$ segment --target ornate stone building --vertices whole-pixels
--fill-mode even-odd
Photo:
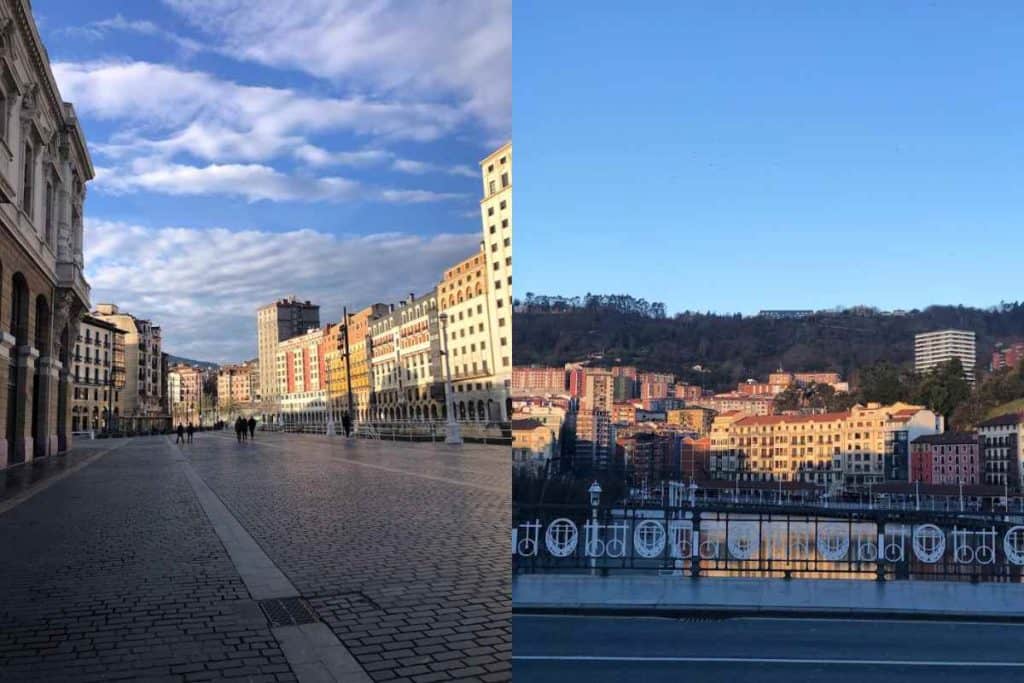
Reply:
[[[89,308],[89,287],[83,276],[82,235],[85,185],[94,175],[86,144],[72,105],[62,101],[27,0],[0,1],[0,434],[0,468],[66,450],[71,444],[72,379],[69,373],[69,353],[79,334],[80,317]]]

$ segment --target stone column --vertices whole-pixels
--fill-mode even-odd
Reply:
[[[8,384],[10,360],[16,341],[14,336],[6,332],[0,331],[0,469],[6,468],[9,462],[7,438],[8,398]]]
[[[57,412],[58,417],[56,426],[57,432],[57,452],[61,452],[60,446],[63,446],[63,451],[69,451],[72,446],[72,394],[73,388],[71,376],[67,368],[60,368],[57,390]],[[64,396],[64,406],[60,405],[60,395]]]
[[[16,352],[17,391],[16,400],[19,407],[15,425],[14,453],[9,455],[9,460],[29,462],[33,457],[33,436],[32,432],[33,416],[33,391],[35,379],[35,366],[40,352],[30,345],[17,347]]]
[[[62,365],[58,360],[48,356],[38,359],[38,371],[35,378],[40,382],[39,405],[43,428],[43,435],[46,440],[44,446],[44,455],[49,456],[58,452],[57,418],[56,420],[58,398],[57,393],[59,376]]]

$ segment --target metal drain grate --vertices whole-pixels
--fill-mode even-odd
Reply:
[[[307,602],[297,597],[296,598],[270,599],[259,601],[260,607],[272,627],[298,625],[312,623],[318,621],[316,614]]]

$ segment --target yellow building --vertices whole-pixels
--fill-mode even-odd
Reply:
[[[849,411],[811,415],[745,416],[735,411],[715,417],[711,429],[711,470],[715,478],[769,481],[801,481],[835,488],[854,487],[881,482],[885,479],[886,459],[893,457],[894,433],[902,432],[911,436],[941,431],[942,419],[922,406],[900,403],[885,406],[874,403],[865,406],[855,406]]]
[[[697,433],[702,438],[709,435],[712,423],[715,415],[714,411],[706,408],[696,407],[678,409],[669,409],[666,414],[666,423],[678,426]]]

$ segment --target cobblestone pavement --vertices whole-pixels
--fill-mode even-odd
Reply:
[[[318,436],[258,434],[255,442],[240,444],[225,433],[199,434],[191,447],[175,446],[162,437],[136,439],[53,484],[0,516],[0,680],[205,680],[235,677],[256,681],[295,680],[256,603],[251,598],[195,498],[174,453],[179,450],[375,680],[510,680],[511,612],[507,542],[510,490],[507,448],[468,446],[456,454],[440,446],[362,442],[350,445]]]
[[[489,681],[510,679],[511,625],[510,559],[508,548],[511,488],[509,447],[465,445],[457,452],[441,445],[354,441],[319,436],[258,433],[255,442],[241,444],[219,434],[208,439],[218,443],[192,452],[191,463],[376,681],[408,680],[419,683],[468,677]]]

